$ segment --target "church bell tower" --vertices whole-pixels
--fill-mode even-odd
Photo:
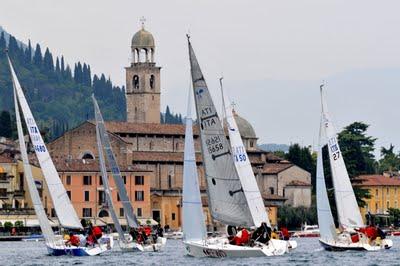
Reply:
[[[126,94],[127,116],[127,122],[142,123],[160,123],[160,71],[161,67],[156,66],[154,59],[155,47],[154,39],[151,33],[145,30],[143,22],[142,24],[142,28],[133,36],[131,46],[132,58],[131,65],[126,68]]]

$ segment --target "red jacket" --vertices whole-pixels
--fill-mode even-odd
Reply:
[[[78,236],[74,235],[72,235],[71,237],[70,235],[70,240],[69,240],[71,244],[71,245],[75,246],[79,246],[80,244],[80,240]]]
[[[94,227],[93,227],[92,231],[94,236],[97,238],[100,238],[102,235],[102,231],[100,227],[96,226]]]

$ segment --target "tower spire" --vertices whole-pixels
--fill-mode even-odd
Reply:
[[[140,19],[142,30],[144,30],[145,29],[145,25],[146,19],[143,15]]]

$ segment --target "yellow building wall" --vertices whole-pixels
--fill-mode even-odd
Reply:
[[[369,190],[369,194],[371,195],[371,199],[364,199],[367,204],[365,207],[360,209],[362,216],[365,222],[365,215],[368,211],[372,214],[382,214],[386,212],[390,208],[399,208],[400,198],[400,186],[363,186],[362,188]]]

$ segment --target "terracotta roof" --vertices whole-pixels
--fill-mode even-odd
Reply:
[[[261,171],[262,174],[277,174],[293,166],[293,164],[291,163],[266,163]]]
[[[400,178],[394,177],[389,177],[381,175],[362,175],[357,178],[358,179],[362,182],[354,185],[358,186],[400,186]]]
[[[109,121],[105,123],[106,129],[111,132],[118,134],[122,133],[158,135],[180,135],[185,136],[185,125],[181,124],[169,124],[147,123],[137,123],[125,122]],[[198,129],[197,125],[194,125],[193,128],[194,135],[197,136],[198,134]]]
[[[132,156],[133,162],[150,162],[148,161],[155,162],[183,162],[183,152],[164,152],[150,151],[146,152],[140,151],[133,151]],[[201,154],[200,153],[196,153],[196,161],[198,162],[202,162]]]
[[[290,182],[285,186],[311,186],[311,184],[309,183],[298,180],[294,180]]]
[[[100,172],[100,168],[98,160],[86,160],[75,159],[71,160],[54,160],[54,163],[58,172]],[[149,170],[145,170],[137,167],[131,166],[120,166],[120,171],[123,172],[149,172]],[[107,171],[111,171],[107,167]]]
[[[0,163],[12,163],[14,162],[13,158],[10,157],[5,155],[0,155]]]

